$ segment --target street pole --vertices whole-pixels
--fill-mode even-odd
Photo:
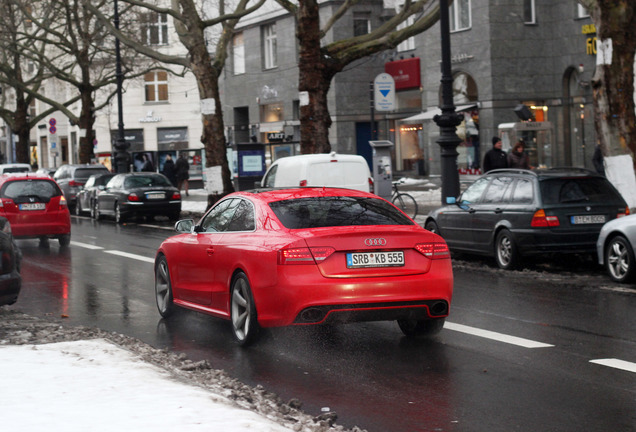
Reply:
[[[462,142],[456,133],[456,127],[462,122],[462,116],[456,113],[453,98],[451,63],[449,12],[448,0],[440,0],[441,60],[441,67],[442,103],[440,107],[442,114],[436,115],[433,119],[440,129],[440,136],[437,142],[441,148],[441,158],[442,204],[446,205],[448,197],[457,197],[460,192],[459,176],[457,166],[457,146]]]
[[[116,37],[115,45],[116,61],[117,102],[118,106],[118,129],[117,138],[114,143],[115,153],[115,169],[116,173],[124,173],[128,171],[130,162],[130,156],[128,152],[130,144],[126,142],[124,132],[123,112],[122,91],[123,75],[121,66],[120,39]],[[119,30],[119,21],[118,0],[114,0],[114,24],[116,29]]]

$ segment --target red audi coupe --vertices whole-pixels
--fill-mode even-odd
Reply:
[[[240,345],[247,345],[257,339],[260,327],[325,324],[342,322],[396,320],[406,336],[430,336],[440,331],[449,312],[453,287],[453,278],[449,250],[441,237],[424,229],[389,202],[370,193],[337,188],[303,188],[239,192],[226,196],[208,211],[196,225],[193,220],[180,220],[175,226],[179,234],[165,240],[158,249],[155,262],[155,290],[159,313],[164,317],[170,316],[178,306],[214,315],[231,321],[234,336]]]

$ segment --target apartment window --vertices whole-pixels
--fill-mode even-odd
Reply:
[[[263,40],[263,46],[264,68],[267,69],[271,69],[277,67],[277,41],[276,28],[274,24],[264,26],[262,30]]]
[[[359,13],[354,13],[353,22],[353,28],[354,36],[361,36],[370,33],[371,29],[370,19],[368,14],[364,13],[365,14]]]
[[[167,71],[156,71],[145,74],[145,98],[146,102],[155,102],[168,101],[168,90]]]
[[[537,23],[536,18],[536,11],[535,0],[524,0],[524,12],[523,10],[524,16],[524,23],[527,24],[535,24]]]
[[[397,47],[397,52],[401,52],[415,49],[415,37],[411,37],[400,43]],[[405,21],[398,25],[398,30],[405,28],[413,24],[416,19],[412,16]]]
[[[471,28],[472,24],[471,19],[471,0],[455,0],[452,4],[449,9],[450,23],[451,31],[456,31],[465,30]]]
[[[151,12],[142,14],[141,21],[142,41],[147,45],[168,45],[168,31],[167,14],[163,13]]]
[[[277,103],[267,104],[260,106],[260,121],[263,123],[283,121],[284,119],[283,103],[281,101]]]
[[[234,75],[245,74],[245,52],[243,34],[242,32],[234,35],[233,40],[233,55]]]
[[[582,5],[581,4],[577,4],[577,18],[585,18],[589,17],[589,13],[587,9]]]

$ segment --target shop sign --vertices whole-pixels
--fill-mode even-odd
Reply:
[[[420,58],[418,57],[401,60],[398,60],[385,63],[385,72],[392,76],[395,82],[395,91],[415,88],[419,88],[421,86],[420,65]]]
[[[267,138],[268,142],[281,142],[285,139],[285,134],[281,132],[271,132],[267,133]]]

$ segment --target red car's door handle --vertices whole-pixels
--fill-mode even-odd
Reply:
[[[212,247],[210,247],[206,249],[206,252],[208,256],[210,256],[214,254],[214,248]]]

